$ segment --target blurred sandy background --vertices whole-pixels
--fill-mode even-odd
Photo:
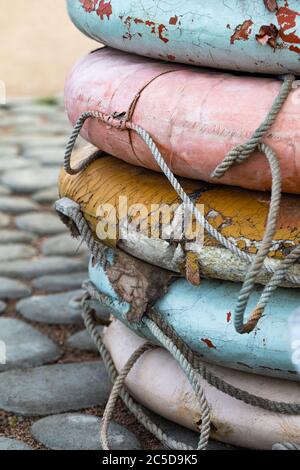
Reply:
[[[0,0],[0,79],[6,83],[7,97],[23,96],[49,96],[63,91],[64,78],[72,65],[78,58],[86,52],[97,47],[96,43],[83,36],[72,24],[67,15],[65,0]]]

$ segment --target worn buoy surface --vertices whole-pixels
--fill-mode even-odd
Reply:
[[[286,415],[268,411],[246,404],[219,391],[201,379],[201,383],[210,406],[212,426],[211,438],[245,448],[264,450],[270,450],[275,442],[283,442],[288,441],[300,444],[300,417],[296,415]],[[199,412],[199,404],[185,374],[168,352],[162,349],[156,349],[144,354],[127,377],[126,384],[132,394],[140,403],[168,419],[194,430],[199,430],[199,423],[201,419]],[[286,381],[239,372],[217,366],[209,366],[210,370],[227,382],[252,394],[271,400],[293,403],[299,403],[299,383]],[[124,367],[126,362],[143,341],[119,322],[114,321],[106,332],[104,340],[119,371]]]
[[[68,175],[65,171],[61,172],[59,186],[61,197],[66,197],[78,203],[96,238],[102,236],[101,228],[104,221],[105,212],[101,208],[110,207],[109,227],[105,230],[114,239],[101,239],[107,244],[117,246],[137,258],[172,271],[179,272],[194,284],[199,283],[199,277],[208,277],[240,282],[244,280],[249,264],[232,254],[205,233],[204,239],[199,242],[186,243],[187,231],[178,233],[178,228],[182,222],[182,205],[174,190],[163,175],[134,166],[107,155],[100,157],[82,172],[74,176]],[[180,181],[186,191],[204,214],[209,222],[236,246],[249,254],[256,254],[263,237],[269,206],[270,197],[267,193],[256,192],[225,186],[217,186],[181,178]],[[283,195],[279,221],[269,256],[269,261],[275,270],[281,261],[300,241],[300,196]],[[76,166],[95,152],[95,148],[87,147],[74,154],[71,165]],[[264,285],[271,276],[264,267],[256,281]],[[290,272],[300,276],[300,264],[296,263]],[[164,209],[166,214],[166,226],[160,216]],[[142,203],[145,215],[137,210]],[[283,286],[292,286],[287,281],[283,281]],[[169,228],[167,223],[174,216]],[[182,235],[182,239],[175,238]]]
[[[278,289],[273,295],[257,327],[249,334],[242,335],[236,332],[233,321],[233,313],[241,284],[212,280],[203,280],[200,286],[193,286],[183,279],[174,282],[169,288],[166,294],[161,293],[161,298],[155,302],[155,308],[159,314],[177,333],[181,339],[205,361],[215,364],[221,364],[226,367],[251,373],[298,381],[300,378],[297,374],[297,366],[293,362],[293,351],[290,344],[289,327],[288,323],[289,317],[299,304],[299,292],[294,289]],[[117,265],[117,258],[111,249],[101,264],[91,260],[89,270],[90,279],[99,292],[104,294],[102,302],[110,308],[114,316],[141,334],[145,334],[145,329],[138,324],[128,322],[128,315],[134,302],[142,289],[142,278],[137,271],[135,275],[126,272],[126,267]],[[257,287],[249,303],[249,313],[254,309],[262,289]],[[131,280],[130,300],[125,288],[126,282],[126,273]]]
[[[241,71],[278,74],[287,73],[300,73],[300,6],[298,0],[280,0],[269,2],[269,9],[263,0],[229,0],[222,3],[218,0],[191,0],[171,2],[152,0],[68,0],[69,15],[74,23],[83,33],[101,43],[125,51],[157,59],[188,64]]]
[[[271,189],[271,173],[265,156],[256,151],[245,163],[235,165],[218,181],[211,176],[217,166],[233,148],[248,141],[265,119],[281,89],[282,81],[278,79],[242,76],[156,61],[106,48],[87,55],[78,62],[66,80],[65,101],[67,111],[72,124],[86,111],[99,111],[107,115],[120,116],[120,120],[127,118],[131,122],[140,126],[150,134],[168,165],[177,175],[200,180],[244,187],[249,189],[266,190]],[[300,89],[293,89],[270,130],[262,140],[276,152],[280,163],[283,180],[283,192],[300,193]],[[97,119],[89,118],[82,129],[82,136],[97,147],[130,163],[158,171],[160,169],[148,147],[137,133],[132,130],[113,128]]]

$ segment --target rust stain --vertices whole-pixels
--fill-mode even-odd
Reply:
[[[299,17],[300,13],[292,10],[287,5],[280,8],[276,14],[279,26],[279,35],[282,40],[287,43],[292,44],[300,44],[300,37],[296,33],[297,21],[297,17]]]
[[[206,338],[207,339],[201,338],[201,341],[207,345],[209,347],[207,348],[214,349],[212,348],[217,349],[215,345],[213,344],[211,340]]]
[[[225,421],[220,422],[217,417],[213,415],[213,411],[212,413],[211,420],[211,435],[210,437],[214,439],[218,439],[222,441],[225,437],[229,437],[233,434],[233,430],[229,424]]]
[[[135,25],[136,24],[144,24],[144,21],[142,19],[136,18],[134,20]]]
[[[264,0],[264,3],[266,7],[270,12],[274,12],[278,10],[278,5],[277,0]]]
[[[177,58],[173,55],[169,54],[167,56],[168,60],[173,61],[177,60],[175,59]]]
[[[277,45],[277,40],[279,31],[277,27],[273,24],[269,24],[271,25],[265,25],[261,26],[261,27],[258,34],[256,35],[256,39],[260,44],[264,45],[268,45],[275,49]]]
[[[234,42],[240,40],[247,41],[252,32],[253,21],[250,18],[249,20],[245,20],[243,24],[238,25],[235,29],[235,31],[230,40],[231,44],[232,44],[236,43]]]
[[[227,323],[229,323],[230,322],[232,317],[232,313],[231,312],[227,312],[226,317]]]

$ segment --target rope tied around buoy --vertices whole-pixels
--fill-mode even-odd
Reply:
[[[246,403],[270,411],[288,415],[300,415],[300,404],[293,403],[277,402],[253,395],[245,391],[235,387],[213,374],[194,352],[179,338],[169,325],[165,324],[156,312],[150,311],[143,320],[143,324],[147,326],[160,345],[169,351],[185,372],[195,392],[200,404],[201,420],[201,430],[197,450],[206,450],[210,434],[210,417],[209,406],[207,402],[199,380],[198,375],[220,391]],[[97,289],[90,284],[86,286],[87,291],[82,300],[84,324],[95,344],[102,358],[110,378],[113,383],[113,387],[103,416],[100,433],[103,450],[109,450],[109,442],[108,435],[109,425],[118,396],[119,395],[129,410],[143,426],[169,448],[176,450],[193,450],[190,446],[174,440],[166,435],[163,430],[152,421],[143,410],[141,406],[134,402],[126,388],[125,381],[133,367],[144,353],[152,350],[158,346],[146,342],[134,352],[120,372],[116,371],[113,360],[102,339],[97,329],[97,325],[93,317],[93,311],[89,304],[89,299],[97,299]],[[297,444],[285,444],[290,449],[273,449],[276,450],[298,450]]]
[[[256,396],[233,386],[220,379],[208,370],[197,354],[193,352],[187,344],[180,338],[172,327],[164,321],[158,313],[154,309],[149,309],[146,313],[149,318],[156,323],[159,328],[176,344],[176,346],[187,359],[208,383],[224,393],[229,395],[253,406],[257,406],[270,411],[274,411],[283,414],[300,414],[300,404],[286,403],[270,401]],[[69,207],[65,205],[63,216],[70,218],[69,222],[65,221],[70,227],[70,220],[73,225],[77,232],[77,236],[84,240],[96,262],[103,263],[103,245],[99,242],[95,240],[94,236],[77,204],[71,204],[71,200]],[[111,304],[111,298],[103,293],[100,294],[96,287],[91,282],[87,282],[83,286],[90,298],[108,306]],[[55,206],[57,211],[59,206]]]
[[[273,401],[249,393],[232,385],[215,375],[177,334],[173,328],[162,319],[153,307],[148,309],[142,321],[142,325],[147,328],[156,342],[168,351],[180,365],[186,374],[198,398],[202,417],[200,437],[197,449],[205,450],[209,438],[210,430],[210,419],[209,406],[207,402],[199,380],[199,376],[219,391],[228,395],[249,405],[258,407],[270,411],[288,415],[300,415],[300,404]],[[110,307],[111,298],[105,294],[99,292],[91,282],[87,282],[83,286],[85,293],[82,298],[83,315],[84,323],[102,358],[110,378],[114,385],[102,423],[101,438],[105,449],[109,448],[108,427],[117,397],[120,396],[127,407],[144,427],[168,447],[175,450],[193,450],[192,448],[171,438],[145,414],[144,409],[132,399],[125,386],[125,381],[130,371],[140,357],[146,352],[158,346],[148,342],[145,347],[136,351],[119,374],[116,369],[111,356],[104,343],[97,329],[93,314],[93,309],[90,304],[89,300],[95,300]],[[65,222],[76,236],[84,240],[91,252],[96,262],[103,263],[103,247],[101,243],[96,241],[78,205],[69,200],[69,204],[66,203],[61,214]],[[59,206],[55,205],[58,212]]]
[[[213,173],[212,177],[219,178],[235,164],[241,164],[246,160],[257,150],[264,154],[268,161],[272,177],[272,185],[271,198],[265,233],[260,248],[255,256],[249,254],[239,248],[212,226],[200,212],[186,193],[165,161],[149,133],[138,125],[130,121],[125,113],[116,113],[108,115],[99,111],[89,111],[82,114],[76,123],[66,148],[64,163],[64,170],[71,175],[75,175],[83,170],[100,156],[94,154],[75,168],[71,167],[71,157],[77,139],[83,126],[87,119],[95,118],[113,128],[135,131],[147,146],[156,162],[190,213],[194,215],[197,221],[207,232],[211,236],[232,253],[250,265],[238,298],[234,314],[234,327],[239,334],[250,333],[255,328],[265,309],[273,293],[277,288],[282,280],[286,279],[296,286],[300,286],[300,277],[289,272],[290,267],[300,258],[300,245],[296,246],[281,263],[276,271],[268,262],[268,257],[276,227],[279,214],[281,197],[281,172],[277,156],[270,146],[260,141],[274,123],[293,87],[295,77],[291,75],[286,75],[279,93],[275,100],[267,117],[246,143],[238,146],[228,153]],[[245,312],[258,275],[263,266],[272,277],[264,289],[256,306],[251,313],[248,319],[244,324]]]

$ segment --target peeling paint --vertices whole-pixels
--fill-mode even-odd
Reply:
[[[256,36],[256,40],[262,45],[269,45],[274,49],[276,48],[277,44],[278,32],[279,34],[278,28],[273,24],[269,24],[271,25],[265,25],[261,26],[259,32]]]
[[[87,172],[83,172],[75,178],[64,174],[61,179],[60,190],[63,195],[72,199],[81,204],[82,209],[95,232],[98,221],[96,210],[100,202],[118,207],[118,198],[120,194],[126,195],[129,204],[144,203],[151,214],[151,204],[178,204],[179,200],[176,194],[162,175],[150,173],[149,171],[129,165],[112,157],[103,157],[93,164]],[[186,192],[190,195],[195,195],[195,203],[204,205],[204,213],[209,223],[234,244],[246,252],[255,254],[259,249],[265,229],[265,225],[268,213],[270,198],[267,194],[230,187],[224,187],[208,186],[196,181],[184,180],[183,185]],[[288,253],[300,242],[300,213],[299,196],[283,195],[276,232],[274,236],[269,258],[281,259]],[[206,235],[204,241],[205,247],[217,247],[218,243]],[[80,163],[87,155],[82,150],[76,163]],[[138,171],[138,180],[136,176]]]
[[[230,40],[231,44],[234,44],[236,40],[237,41],[241,40],[245,41],[248,40],[252,32],[253,21],[250,18],[249,20],[245,20],[243,24],[238,25],[235,29],[235,31]]]
[[[80,2],[85,11],[88,13],[96,12],[102,21],[106,15],[107,19],[109,19],[112,14],[112,8],[111,1],[100,0],[100,2],[98,7],[97,9],[98,0],[80,0]]]
[[[127,315],[128,322],[140,322],[148,307],[165,294],[169,286],[175,278],[172,274],[151,265],[148,265],[119,251],[117,251],[113,265],[106,269],[107,276],[112,285],[122,300],[130,304],[130,310]]]
[[[300,44],[300,37],[296,33],[297,22],[297,18],[300,17],[299,13],[288,8],[288,4],[285,6],[280,8],[276,14],[279,26],[279,35],[282,40],[286,43],[291,44]],[[289,48],[294,52],[299,53],[298,48],[294,49]]]
[[[158,37],[161,41],[165,43],[169,42],[169,39],[165,35],[168,30],[164,24],[158,24],[150,19],[144,20],[140,18],[136,17],[128,16],[124,18],[124,16],[119,16],[119,17],[128,30],[123,36],[124,39],[132,40],[136,36],[142,37],[142,32],[140,31],[133,33],[131,29],[133,24],[142,26],[147,27],[150,33]],[[175,60],[175,56],[171,55],[169,55],[173,58],[168,60]]]
[[[291,45],[289,48],[290,51],[295,52],[299,54],[300,54],[300,47],[295,46]]]
[[[82,5],[82,6],[87,13],[91,13],[91,12],[95,11],[98,0],[80,0],[80,2]]]
[[[159,39],[160,39],[164,42],[166,43],[169,42],[169,39],[164,36],[164,34],[167,30],[167,28],[162,24],[161,23],[158,27],[158,33]]]
[[[127,52],[140,54],[155,59],[161,59],[200,66],[255,73],[268,73],[277,75],[287,73],[299,74],[300,45],[300,4],[299,0],[256,0],[256,2],[236,0],[230,0],[229,4],[224,3],[219,9],[219,0],[212,0],[201,4],[201,9],[197,8],[197,2],[178,2],[175,6],[173,2],[158,2],[154,0],[145,0],[141,2],[127,2],[123,0],[67,0],[69,12],[72,20],[82,32],[104,44]],[[124,21],[128,16],[132,17],[130,26]],[[214,11],[218,11],[218,22],[214,21]],[[275,26],[279,31],[277,40],[274,36]],[[123,21],[117,20],[123,16]]]
[[[105,16],[106,16],[108,20],[112,14],[112,6],[110,0],[109,2],[105,2],[105,0],[101,0],[97,10],[96,11],[101,20],[103,20]]]

